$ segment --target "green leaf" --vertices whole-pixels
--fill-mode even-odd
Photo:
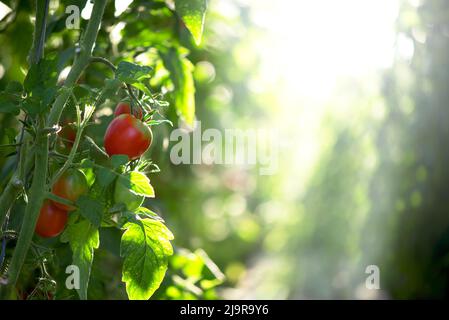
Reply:
[[[20,101],[15,95],[8,92],[0,92],[0,113],[11,113],[15,115],[18,115],[20,111],[19,105]]]
[[[147,219],[129,222],[124,225],[125,231],[122,237],[120,254],[124,259],[122,274],[122,281],[126,283],[126,289],[129,299],[134,300],[148,300],[159,287],[166,273],[168,262],[168,257],[173,254],[173,249],[170,242],[174,237],[168,228],[158,220]]]
[[[172,48],[167,51],[169,52],[160,51],[160,54],[166,69],[170,72],[170,76],[175,88],[175,106],[177,113],[189,126],[193,127],[195,116],[195,90],[193,76],[192,77],[193,65],[187,58],[180,54],[179,49]]]
[[[175,9],[192,35],[197,45],[200,44],[204,26],[205,15],[207,7],[207,0],[175,0]]]
[[[103,214],[103,205],[97,200],[93,199],[86,195],[81,195],[79,199],[77,200],[76,205],[78,206],[78,210],[80,214],[91,222],[94,226],[99,227],[100,225]]]
[[[22,96],[23,88],[20,82],[14,81],[10,81],[7,85],[4,91],[0,93],[0,113],[11,113],[15,115],[19,114],[20,110],[19,106],[22,100]]]
[[[143,92],[147,95],[151,95],[151,93],[149,89],[145,86],[145,84],[138,82],[136,82],[132,84],[132,86]]]
[[[133,213],[138,214],[144,216],[148,218],[164,222],[164,220],[156,213],[149,209],[145,207],[140,207]]]
[[[152,68],[147,66],[142,66],[132,63],[125,61],[121,61],[118,65],[116,72],[116,77],[123,82],[130,84],[134,84],[140,82],[145,79],[152,77],[150,73],[152,70]]]
[[[57,68],[57,60],[55,55],[51,55],[43,59],[37,64],[32,65],[24,81],[24,88],[28,95],[26,102],[22,106],[25,111],[31,114],[39,114],[44,112],[49,108],[51,103],[55,97],[58,90],[56,84],[58,75]]]
[[[168,123],[169,125],[173,127],[173,123],[170,120],[166,119],[162,119],[158,120],[150,120],[146,121],[146,123],[148,126],[152,126],[159,125],[163,123]]]
[[[21,95],[23,90],[23,87],[21,83],[17,81],[12,81],[8,83],[5,89],[5,92],[9,92],[8,93]]]
[[[111,158],[111,163],[113,167],[113,168],[117,168],[128,163],[129,160],[127,155],[113,155]]]
[[[155,195],[154,189],[150,183],[150,181],[146,175],[140,172],[135,171],[131,171],[119,177],[117,183],[119,183],[137,195],[148,197],[154,197]]]
[[[115,177],[114,173],[109,169],[104,167],[102,167],[97,170],[96,169],[96,174],[97,180],[100,186],[104,188],[108,187],[113,181],[114,181]]]
[[[98,228],[93,225],[87,220],[80,220],[79,222],[68,225],[64,233],[64,238],[68,240],[72,251],[73,265],[79,266],[80,274],[80,288],[76,290],[81,300],[87,300],[87,292],[89,280],[94,254],[94,249],[98,249],[99,245],[99,235]]]

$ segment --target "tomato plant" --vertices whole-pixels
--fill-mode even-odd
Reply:
[[[66,211],[58,207],[51,201],[47,200],[43,204],[42,208],[40,210],[39,217],[36,226],[35,232],[40,236],[45,238],[54,237],[58,235],[63,231],[66,224],[68,215]]]
[[[192,65],[187,56],[185,46],[194,45],[190,36],[180,42],[179,28],[171,28],[176,23],[192,35],[195,43],[199,43],[206,7],[203,2],[175,1],[175,6],[161,1],[133,1],[120,19],[114,12],[112,3],[105,0],[94,0],[89,19],[82,19],[79,27],[70,28],[66,11],[69,1],[58,1],[59,7],[49,11],[49,0],[36,0],[34,29],[29,56],[29,67],[24,78],[10,82],[0,94],[0,112],[19,119],[14,141],[17,150],[12,155],[16,164],[11,171],[0,198],[0,226],[6,231],[10,219],[19,219],[21,226],[12,232],[17,238],[15,242],[8,242],[8,254],[0,260],[2,283],[0,293],[3,297],[17,298],[17,292],[27,291],[31,283],[22,274],[35,274],[37,264],[30,264],[26,258],[29,251],[41,265],[41,274],[33,291],[44,290],[44,297],[63,298],[66,292],[64,267],[51,261],[44,256],[57,256],[59,261],[68,255],[58,255],[60,251],[69,250],[71,258],[63,263],[79,267],[80,282],[75,292],[80,299],[87,299],[95,254],[101,250],[100,259],[109,251],[116,252],[115,258],[121,259],[121,279],[125,285],[124,291],[129,299],[149,299],[160,286],[164,278],[172,256],[177,256],[171,244],[174,237],[157,210],[144,206],[144,198],[155,198],[156,194],[148,175],[158,172],[158,166],[145,152],[151,145],[161,151],[161,146],[153,143],[153,129],[162,137],[167,134],[167,129],[159,125],[177,120],[192,128],[195,117],[195,107]],[[130,28],[121,32],[125,41],[118,56],[110,31],[123,23]],[[155,59],[142,59],[149,65],[137,64],[138,51],[156,53]],[[140,34],[159,25],[163,30],[155,30],[154,42],[147,42],[152,36]],[[16,215],[16,206],[24,207],[22,215]],[[50,242],[33,236],[37,234],[44,238],[54,237]],[[51,265],[52,275],[47,272],[46,263]],[[100,243],[100,231],[105,238],[105,243]],[[146,13],[136,19],[142,9]]]

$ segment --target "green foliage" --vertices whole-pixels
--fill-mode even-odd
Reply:
[[[204,22],[207,6],[207,0],[175,0],[175,5],[176,11],[180,16],[189,30],[193,37],[197,45],[200,44],[204,26]]]
[[[57,92],[58,88],[56,87],[56,83],[58,74],[56,70],[57,60],[55,56],[51,56],[40,61],[39,63],[32,65],[24,81],[24,88],[28,96],[22,103],[22,109],[32,115],[40,114],[47,111]]]
[[[19,105],[21,101],[21,97],[23,89],[21,83],[13,81],[15,82],[10,82],[4,91],[0,93],[0,112],[5,113],[11,113],[17,115],[20,111]]]
[[[81,195],[76,204],[78,207],[78,212],[85,218],[94,226],[98,228],[100,226],[101,220],[103,216],[103,208],[102,204],[97,200],[99,199],[92,198],[88,195]]]
[[[192,126],[195,119],[195,91],[193,77],[192,75],[193,67],[190,61],[182,55],[179,49],[171,48],[166,51],[159,51],[165,67],[170,71],[170,76],[176,90],[174,93],[175,106],[178,114],[189,126]]]
[[[140,82],[151,77],[151,68],[146,66],[140,66],[136,64],[124,61],[121,61],[118,65],[116,72],[116,77],[123,82],[131,84],[135,84]]]
[[[123,176],[118,177],[117,183],[118,183],[124,186],[128,189],[134,194],[146,197],[155,197],[154,188],[151,186],[150,181],[146,175],[140,172],[132,171]]]
[[[198,298],[207,297],[211,290],[222,283],[225,279],[224,275],[203,250],[199,249],[194,252],[191,252],[185,249],[179,249],[169,262],[176,274],[174,278],[174,283],[178,286],[170,286],[166,292],[167,296],[172,299],[180,299],[188,293],[195,294]]]
[[[80,299],[84,300],[87,299],[87,291],[91,272],[91,268],[94,256],[94,249],[98,249],[100,244],[98,228],[87,220],[82,219],[74,223],[70,223],[61,237],[61,241],[68,241],[73,254],[73,265],[78,266],[80,273],[80,289],[77,289]]]
[[[112,165],[114,169],[118,168],[123,165],[126,165],[128,161],[128,157],[125,155],[113,155],[110,159]]]
[[[34,140],[39,134],[48,133],[48,173],[44,189],[51,190],[51,180],[63,166],[79,168],[86,175],[89,191],[78,198],[65,230],[59,239],[33,239],[32,247],[45,248],[52,259],[36,254],[32,263],[26,259],[17,289],[25,291],[34,286],[41,291],[41,282],[56,283],[55,299],[76,298],[76,294],[64,288],[66,265],[73,264],[80,268],[81,286],[77,293],[80,299],[117,297],[126,298],[124,285],[130,299],[149,299],[161,285],[158,296],[170,297],[163,282],[173,250],[170,242],[174,236],[164,223],[165,209],[155,197],[155,188],[165,189],[164,184],[155,184],[146,175],[160,172],[159,164],[168,160],[159,157],[167,151],[155,139],[151,152],[144,158],[129,162],[126,156],[107,156],[102,148],[104,131],[111,118],[111,110],[117,102],[125,100],[142,106],[146,124],[155,127],[156,139],[167,137],[169,126],[158,126],[164,122],[173,127],[179,117],[192,126],[195,118],[195,85],[192,73],[194,68],[190,34],[198,45],[202,35],[207,1],[176,1],[176,11],[163,1],[135,1],[117,19],[108,6],[104,14],[94,51],[96,57],[104,57],[86,65],[76,83],[68,85],[65,72],[73,67],[80,56],[75,44],[83,42],[88,21],[82,20],[80,30],[65,29],[65,6],[74,2],[61,1],[49,16],[45,47],[45,58],[30,67],[26,61],[33,28],[31,19],[35,14],[34,9],[23,1],[17,4],[17,19],[10,20],[11,25],[0,33],[0,66],[7,71],[0,81],[0,142],[12,145],[1,150],[1,155],[8,154],[9,160],[0,159],[2,181],[7,184],[15,169],[16,155],[22,122],[25,128],[27,145],[34,147]],[[205,298],[214,296],[213,288],[224,281],[224,277],[204,252],[196,251],[196,260],[172,271],[178,275],[167,280],[171,288],[179,288],[183,291],[187,281],[198,287]],[[67,97],[59,123],[61,127],[68,126],[75,130],[75,141],[57,135],[58,127],[45,127],[48,114],[53,112],[60,97]],[[29,187],[36,172],[30,169],[24,192],[17,198],[9,226],[16,231],[20,230]],[[130,194],[143,199],[137,207],[130,210],[125,203],[117,202],[113,194],[118,185]],[[119,32],[119,40],[113,39],[110,31],[122,21],[126,23],[125,29]],[[42,268],[48,271],[36,286],[35,273]],[[56,144],[61,141],[70,147],[65,152],[59,151]],[[99,266],[116,267],[106,276]],[[104,285],[109,281],[118,281],[118,286]],[[7,259],[14,253],[11,241]],[[123,261],[122,275],[117,271]],[[34,155],[30,153],[28,157],[34,161]],[[168,219],[167,226],[175,222]]]
[[[149,299],[154,292],[160,285],[164,277],[168,264],[168,257],[174,253],[170,242],[173,238],[172,234],[161,222],[148,219],[129,221],[124,227],[125,231],[122,237],[120,254],[124,259],[122,280],[126,283],[126,288],[129,298],[135,300],[144,300]]]

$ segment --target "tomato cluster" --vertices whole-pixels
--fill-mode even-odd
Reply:
[[[58,236],[63,231],[67,220],[68,212],[76,209],[75,207],[54,201],[46,200],[41,209],[35,231],[39,235],[45,238]],[[75,203],[80,196],[88,191],[88,185],[86,177],[80,170],[74,169],[67,169],[55,183],[52,188],[52,192],[57,196]]]
[[[143,117],[142,109],[138,107],[131,108],[130,104],[126,102],[120,102],[117,106],[114,113],[115,117],[108,127],[104,137],[104,144],[106,152],[109,156],[116,155],[127,155],[129,160],[133,160],[138,158],[150,147],[153,138],[151,129],[142,121]],[[46,200],[41,209],[35,231],[40,236],[45,238],[57,236],[64,230],[68,216],[68,212],[77,209],[73,206],[51,200]],[[74,203],[78,200],[80,196],[88,192],[89,187],[84,173],[77,169],[72,168],[65,171],[55,183],[52,187],[52,193],[57,196]],[[142,204],[144,197],[133,194],[127,187],[117,181],[115,185],[114,194],[114,199],[116,203],[123,203],[129,211],[135,210]],[[66,123],[58,134],[62,143],[59,144],[60,150],[70,152],[76,137],[76,130],[72,124]]]

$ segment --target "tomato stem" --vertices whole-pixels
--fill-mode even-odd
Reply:
[[[94,56],[90,58],[90,62],[92,63],[95,62],[99,62],[105,64],[107,66],[115,73],[117,69],[114,64],[107,59],[103,57],[100,57]]]
[[[68,75],[63,88],[54,103],[49,114],[47,121],[43,115],[39,117],[37,134],[35,142],[35,166],[33,179],[29,194],[29,201],[26,207],[22,226],[8,271],[8,289],[3,292],[7,295],[15,286],[23,264],[30,246],[41,207],[45,197],[47,186],[46,182],[47,176],[49,138],[47,134],[43,134],[42,130],[47,127],[52,127],[58,124],[62,112],[72,92],[72,88],[87,65],[96,39],[106,4],[107,0],[97,0],[94,4],[91,17],[81,42],[81,54],[76,59]],[[47,12],[48,7],[42,5],[44,0],[36,0],[36,7],[37,12],[36,17],[43,17],[39,27],[40,31],[45,33]],[[8,197],[9,203],[13,202],[18,193],[14,192],[8,192],[4,197]],[[32,48],[37,51],[31,56],[41,57],[43,53],[38,51],[44,49],[42,44],[42,49],[40,46]]]
[[[76,207],[76,206],[73,202],[69,200],[58,196],[50,192],[46,192],[45,195],[46,198],[52,200],[52,201],[60,203],[71,207]]]
[[[73,86],[77,81],[81,74],[89,63],[94,44],[96,39],[103,15],[107,0],[96,0],[94,3],[90,19],[80,45],[81,49],[81,53],[76,59],[64,83],[64,89],[54,103],[50,112],[48,119],[48,125],[53,125],[58,124],[61,115],[66,103],[71,95],[72,94]]]
[[[8,271],[8,284],[14,286],[17,281],[19,274],[29,248],[34,232],[35,227],[44,198],[45,194],[48,158],[48,135],[42,133],[39,129],[43,129],[45,122],[45,118],[40,116],[38,127],[38,134],[36,138],[35,167],[32,184],[29,193],[29,200],[27,204],[21,229]]]
[[[36,27],[34,31],[33,38],[33,42],[29,57],[29,61],[31,65],[36,64],[40,61],[44,54],[44,48],[46,28],[46,23],[48,12],[49,0],[37,0],[36,3],[36,24],[35,22]]]

